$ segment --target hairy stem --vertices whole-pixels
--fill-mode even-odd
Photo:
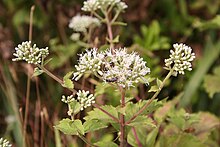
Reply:
[[[126,142],[125,139],[125,119],[123,114],[120,114],[120,134],[121,132],[120,137],[120,147],[124,147]],[[120,91],[121,91],[121,108],[124,108],[125,106],[125,91],[122,87]]]
[[[170,78],[170,75],[171,77],[173,73],[173,69],[171,69],[165,78],[162,82],[158,90],[146,104],[136,113],[134,114],[132,118],[131,118],[125,123],[126,125],[133,121],[136,117],[144,111],[151,103],[158,95],[164,86],[166,81]]]

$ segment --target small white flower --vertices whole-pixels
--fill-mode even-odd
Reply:
[[[105,69],[105,71],[103,71],[103,78],[105,82],[111,82],[111,80],[115,79],[115,81],[114,82],[121,86],[125,88],[128,88],[134,86],[134,84],[139,82],[142,78],[143,80],[145,78],[143,77],[150,73],[150,70],[147,66],[146,68],[146,63],[138,54],[134,52],[130,54],[127,53],[127,49],[125,48],[120,48],[115,50],[114,54],[109,50],[106,51],[106,61],[108,61],[104,63]]]
[[[171,70],[173,68],[175,72],[174,75],[180,74],[184,74],[185,73],[184,70],[192,71],[192,66],[191,62],[193,61],[195,57],[195,53],[192,53],[192,51],[191,47],[187,46],[186,45],[182,43],[178,44],[177,43],[173,45],[174,49],[175,50],[170,50],[170,58],[166,59],[165,60],[165,65],[167,68],[165,69]]]
[[[122,2],[118,2],[120,3],[117,3],[117,8],[119,11],[123,11],[125,9],[129,7],[125,4],[127,3]]]
[[[22,42],[22,44],[19,44],[15,49],[16,52],[13,55],[17,58],[12,59],[12,61],[18,61],[23,60],[31,64],[40,64],[45,57],[49,54],[48,47],[40,49],[36,46],[36,45],[35,43],[32,47],[31,45],[31,41],[24,41],[26,42]]]
[[[70,38],[74,41],[78,41],[80,38],[80,33],[73,33]]]
[[[93,94],[89,94],[89,91],[79,90],[77,93],[77,97],[78,95],[77,99],[79,102],[81,106],[81,111],[90,106],[94,103],[95,103],[95,96],[94,98]]]
[[[11,147],[12,146],[8,140],[6,139],[0,138],[0,147]]]
[[[150,74],[150,69],[145,65],[146,63],[138,54],[134,52],[130,54],[128,54],[126,48],[121,48],[117,49],[116,48],[114,53],[113,54],[109,48],[106,52],[100,52],[99,54],[95,48],[89,51],[88,51],[84,54],[80,54],[79,64],[75,66],[77,71],[74,74],[74,79],[77,80],[85,73],[89,71],[96,75],[99,75],[105,82],[109,82],[116,83],[120,86],[127,88],[128,88],[135,85],[134,84],[139,82],[144,79],[144,75],[145,77],[149,72]]]
[[[93,50],[86,50],[86,53],[82,54],[80,54],[79,62],[78,65],[75,65],[77,72],[74,73],[73,79],[77,80],[76,81],[80,79],[82,75],[88,71],[91,71],[92,73],[101,75],[103,74],[101,70],[102,61],[104,57],[104,55],[99,53],[98,53],[96,48],[91,49]]]
[[[100,21],[96,18],[90,16],[82,15],[83,16],[78,15],[76,16],[75,16],[71,19],[69,24],[69,28],[72,28],[74,31],[79,32],[86,32],[89,27],[93,27],[100,26]]]
[[[84,1],[84,3],[82,4],[84,4],[82,8],[80,8],[84,11],[88,11],[91,12],[95,11],[100,8],[100,4],[98,0],[86,0],[88,1]]]

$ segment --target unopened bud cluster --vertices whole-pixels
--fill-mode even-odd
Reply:
[[[6,139],[0,138],[0,147],[11,147],[12,146],[8,140]]]
[[[88,51],[84,54],[80,54],[79,64],[75,66],[77,71],[74,74],[74,79],[77,80],[85,73],[87,72],[91,72],[96,75],[99,75],[105,82],[109,82],[116,83],[124,88],[128,88],[134,86],[134,84],[139,82],[142,81],[146,81],[144,77],[145,76],[149,73],[150,73],[150,68],[146,67],[146,63],[138,54],[134,52],[130,54],[128,53],[126,48],[121,48],[117,49],[116,48],[114,53],[109,49],[104,52],[100,52],[99,54],[95,48],[89,51]]]
[[[18,61],[23,60],[27,62],[27,63],[34,64],[40,64],[45,57],[49,54],[48,47],[39,49],[36,45],[35,43],[32,47],[31,42],[32,41],[24,41],[26,42],[22,42],[22,44],[19,44],[15,49],[16,52],[13,55],[17,58],[12,59],[12,61]]]
[[[165,59],[165,63],[166,69],[170,70],[173,69],[175,73],[173,74],[176,75],[179,73],[179,74],[183,74],[185,73],[184,70],[192,71],[192,66],[191,62],[195,59],[195,53],[193,53],[191,47],[187,46],[186,45],[182,43],[178,44],[177,43],[173,45],[174,49],[175,50],[170,50],[170,57],[171,58]]]
[[[77,93],[77,99],[79,102],[81,106],[81,111],[90,106],[94,103],[95,103],[95,98],[93,94],[89,94],[89,91],[79,90]]]
[[[84,11],[93,12],[99,9],[107,9],[109,7],[114,7],[115,5],[115,9],[121,11],[127,8],[127,5],[123,2],[120,1],[122,0],[89,0],[85,1],[83,6],[82,9]]]
[[[100,21],[96,18],[89,16],[84,15],[80,16],[81,15],[77,15],[75,16],[71,19],[69,24],[69,28],[72,28],[74,31],[79,32],[86,32],[89,27],[93,27],[100,26]]]
[[[95,103],[95,98],[93,94],[89,94],[89,91],[80,90],[76,93],[77,97],[75,97],[72,95],[65,97],[63,94],[61,101],[69,105],[72,105],[70,104],[75,101],[79,103],[80,107],[80,109],[81,111],[90,106],[94,103]],[[70,106],[69,106],[68,115],[71,116],[74,110],[72,110]]]

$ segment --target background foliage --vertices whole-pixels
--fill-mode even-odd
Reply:
[[[150,76],[161,79],[166,74],[162,67],[169,53],[167,49],[170,49],[172,44],[176,42],[183,42],[191,46],[196,54],[196,60],[193,71],[181,77],[173,78],[162,91],[158,98],[168,97],[170,101],[184,90],[184,93],[179,100],[177,104],[179,108],[186,108],[186,112],[199,112],[205,119],[212,120],[210,126],[219,121],[213,118],[213,115],[220,116],[220,78],[219,74],[220,62],[220,29],[220,0],[214,0],[209,1],[205,0],[186,1],[184,0],[156,0],[158,1],[146,0],[137,1],[127,0],[128,9],[120,19],[127,22],[127,26],[119,29],[115,27],[114,32],[120,35],[120,39],[121,45],[128,46],[132,50],[137,50],[147,62],[152,71]],[[33,37],[34,43],[44,47],[49,45],[50,51],[50,55],[53,60],[46,66],[57,75],[61,77],[73,69],[77,61],[77,53],[82,52],[84,48],[70,40],[70,36],[72,32],[67,26],[71,17],[79,13],[84,0],[77,0],[73,1],[65,0],[50,0],[46,1],[42,0],[1,0],[0,4],[0,112],[1,123],[0,128],[0,135],[5,137],[18,146],[22,146],[22,140],[23,138],[20,118],[23,118],[25,107],[25,99],[27,75],[33,73],[33,68],[27,64],[21,63],[12,63],[11,60],[14,47],[19,43],[28,39],[29,14],[31,5],[35,5]],[[32,78],[31,85],[31,93],[28,118],[28,141],[30,144],[50,146],[58,146],[62,143],[63,145],[82,146],[83,142],[79,139],[61,134],[51,126],[57,123],[59,118],[66,115],[66,107],[60,101],[61,95],[68,92],[44,74],[39,77]],[[113,88],[105,87],[95,81],[89,79],[85,81],[82,80],[75,84],[76,89],[82,88],[86,90],[94,91],[98,91],[97,103],[118,105],[118,94]],[[137,100],[150,98],[145,92],[151,88],[141,84],[137,89],[131,89],[127,96],[135,96]],[[110,129],[105,135],[100,135],[104,132],[96,132],[87,136],[88,138],[97,139],[104,141],[108,141],[114,138]],[[177,138],[164,139],[167,134],[161,134],[161,139],[165,146]],[[177,133],[181,123],[176,125],[174,120],[170,120],[170,122],[165,129],[169,130],[169,126],[175,125]],[[179,109],[176,117],[170,111],[169,118],[181,117],[183,109]],[[94,33],[101,34],[101,38],[105,38],[105,28],[101,28],[100,30]],[[189,137],[184,132],[179,141]],[[216,141],[218,146],[220,143],[220,138],[218,133]],[[154,137],[153,133],[161,130],[153,130],[151,136]],[[128,143],[135,145],[131,138]],[[81,113],[77,118],[81,118],[85,115]],[[192,136],[188,143],[194,139]],[[196,146],[200,146],[199,142]]]

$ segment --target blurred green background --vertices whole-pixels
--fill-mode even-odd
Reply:
[[[190,112],[208,111],[220,117],[220,28],[220,0],[159,0],[155,1],[151,0],[125,0],[128,6],[127,10],[119,19],[127,23],[126,27],[113,28],[114,33],[120,35],[120,44],[117,46],[125,46],[140,53],[151,69],[151,76],[161,79],[168,73],[163,68],[165,58],[168,58],[169,50],[175,42],[181,42],[191,46],[196,54],[196,60],[193,65],[193,72],[187,72],[185,76],[173,77],[167,85],[162,91],[158,98],[169,97],[170,100],[180,93],[185,91],[178,105],[185,108]],[[77,62],[77,54],[84,50],[84,49],[70,39],[72,30],[68,28],[69,19],[78,14],[83,14],[81,7],[84,0],[1,0],[0,3],[0,121],[0,137],[7,137],[15,146],[22,146],[23,135],[22,134],[22,121],[24,117],[27,79],[27,75],[33,73],[33,67],[21,62],[14,63],[11,61],[15,46],[23,41],[28,40],[29,20],[30,9],[33,4],[35,7],[33,25],[33,42],[40,47],[48,46],[50,50],[50,57],[54,59],[48,64],[48,68],[60,77],[64,76],[69,71],[74,70],[74,66]],[[71,142],[73,147],[80,146],[77,139],[69,136],[60,135],[58,131],[54,131],[53,125],[63,116],[67,116],[66,112],[67,108],[60,101],[62,94],[70,94],[65,89],[46,75],[42,75],[31,79],[31,89],[27,128],[28,141],[30,145],[41,146],[59,146],[61,139],[64,146]],[[140,85],[137,90],[136,93],[139,98],[148,98],[147,89],[146,85]],[[112,100],[103,101],[105,103],[116,104],[117,93]],[[76,89],[82,88],[82,80],[75,84]],[[88,84],[83,88],[93,91],[95,88]],[[106,33],[106,28],[104,27],[98,31],[98,34]],[[105,97],[111,97],[112,92],[108,92]]]

